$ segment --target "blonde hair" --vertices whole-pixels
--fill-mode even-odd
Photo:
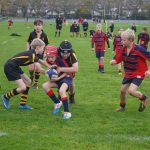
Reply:
[[[125,37],[129,40],[130,40],[134,41],[135,37],[135,34],[133,30],[129,29],[126,30],[121,33],[121,37]]]
[[[38,38],[34,39],[31,43],[31,47],[32,49],[36,49],[36,47],[46,46],[45,45],[45,44],[41,39]]]
[[[102,28],[102,24],[98,24],[97,23],[96,28]]]

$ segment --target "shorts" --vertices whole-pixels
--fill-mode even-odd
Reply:
[[[145,49],[147,50],[148,48],[148,46],[143,45],[139,45],[141,46]]]
[[[95,52],[96,54],[96,58],[104,57],[105,53],[105,51],[104,51],[99,50]]]
[[[57,86],[58,84],[58,89],[60,89],[60,88],[64,82],[65,83],[66,83],[68,87],[67,91],[69,89],[72,84],[73,80],[71,77],[64,77],[64,78],[56,82]]]
[[[141,82],[142,84],[143,79],[141,78],[124,78],[122,82],[122,84],[131,84],[132,83],[138,86],[140,86]]]
[[[83,27],[83,31],[85,32],[89,29],[88,28]]]
[[[70,27],[70,32],[74,32],[74,28],[72,27]]]
[[[56,26],[56,30],[61,30],[62,29],[62,25],[58,24]]]
[[[4,71],[6,76],[9,82],[10,81],[15,81],[21,79],[21,75],[24,74],[24,73],[19,66],[14,63],[13,63],[9,61],[5,63],[7,64],[4,65]]]

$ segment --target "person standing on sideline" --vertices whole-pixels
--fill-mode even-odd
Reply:
[[[56,28],[55,37],[56,37],[58,33],[59,38],[60,36],[63,22],[63,18],[59,15],[56,19]]]

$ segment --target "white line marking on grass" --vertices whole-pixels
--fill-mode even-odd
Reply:
[[[0,132],[0,137],[8,135],[6,132]]]
[[[13,38],[9,40],[11,40],[12,41],[16,39],[14,38]]]
[[[4,41],[0,44],[4,44],[3,45],[7,43],[7,41]]]
[[[122,135],[118,134],[114,135],[109,134],[105,136],[109,137],[107,138],[116,139],[122,139],[132,141],[150,141],[150,136],[145,136],[133,135],[127,134],[129,135]]]

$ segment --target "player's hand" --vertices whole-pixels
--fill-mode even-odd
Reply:
[[[110,65],[115,65],[117,63],[116,60],[111,60],[110,63]]]
[[[94,48],[92,48],[92,51],[94,51]]]
[[[150,77],[150,70],[147,70],[145,73],[146,78],[147,77]]]
[[[56,65],[51,65],[50,69],[57,69],[58,66]]]
[[[60,72],[62,72],[61,67],[57,67],[57,69],[56,69],[59,75]]]
[[[55,82],[61,79],[58,78],[60,77],[56,78],[51,78],[50,81]]]

